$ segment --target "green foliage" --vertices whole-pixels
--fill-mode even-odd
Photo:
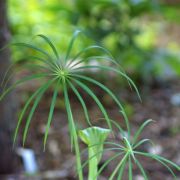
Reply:
[[[32,75],[23,78],[14,83],[11,87],[7,88],[3,93],[0,98],[2,99],[3,97],[17,86],[30,80],[42,78],[42,82],[46,82],[29,98],[20,116],[18,124],[15,135],[15,141],[19,127],[25,112],[33,99],[34,97],[36,100],[26,124],[26,128],[24,134],[24,141],[25,143],[26,136],[29,126],[31,120],[35,110],[42,96],[49,87],[53,82],[57,87],[55,88],[49,115],[44,143],[44,145],[46,144],[47,134],[52,117],[53,111],[57,96],[57,93],[60,87],[65,87],[69,86],[74,92],[77,96],[81,103],[85,113],[86,118],[88,125],[90,122],[87,113],[87,109],[83,99],[75,86],[74,83],[80,87],[92,97],[99,107],[103,114],[106,120],[109,127],[111,127],[108,115],[104,107],[92,90],[88,87],[87,87],[85,83],[80,81],[82,79],[92,83],[100,87],[112,97],[118,105],[122,111],[124,111],[123,107],[119,101],[112,92],[112,91],[99,82],[93,79],[82,74],[81,70],[92,69],[96,68],[101,70],[101,69],[115,72],[126,78],[135,89],[139,96],[138,90],[135,85],[131,79],[123,72],[119,71],[119,70],[112,67],[104,66],[89,66],[83,65],[83,62],[90,60],[91,57],[81,59],[81,55],[87,51],[91,49],[97,49],[102,51],[109,56],[110,54],[107,50],[99,46],[90,46],[84,49],[77,54],[75,58],[69,59],[70,53],[75,39],[81,31],[76,31],[73,36],[71,41],[65,58],[59,57],[58,53],[55,47],[49,39],[43,35],[39,35],[39,37],[43,38],[49,45],[52,49],[54,56],[50,54],[44,50],[33,45],[25,43],[16,43],[11,45],[29,48],[36,51],[40,54],[44,56],[43,59],[41,56],[33,57],[27,60],[34,63],[32,65],[38,69],[38,72]],[[116,65],[117,65],[116,61],[110,57],[107,59],[110,60]],[[99,56],[96,58],[100,58],[107,60],[106,58]],[[35,62],[40,62],[41,65],[37,64],[36,66]],[[72,64],[74,60],[77,64]],[[43,73],[38,73],[41,71]]]
[[[177,179],[176,176],[171,167],[172,167],[178,171],[180,170],[180,167],[171,161],[161,156],[154,154],[142,151],[139,150],[139,148],[142,144],[147,143],[149,142],[153,144],[151,140],[147,139],[144,139],[138,140],[140,135],[145,127],[153,120],[147,120],[141,125],[132,138],[129,136],[124,136],[124,134],[121,128],[116,122],[115,125],[120,131],[119,133],[123,136],[121,141],[120,143],[108,142],[104,142],[104,145],[111,145],[114,147],[109,147],[104,149],[104,151],[108,151],[110,150],[115,152],[115,155],[114,155],[107,160],[105,162],[97,172],[97,176],[103,171],[110,162],[118,158],[119,157],[121,157],[121,159],[112,173],[108,179],[111,180],[115,179],[120,180],[123,178],[124,171],[126,166],[128,167],[128,179],[131,180],[133,179],[133,173],[132,169],[135,164],[139,169],[141,173],[145,180],[149,179],[147,174],[144,168],[138,159],[138,156],[143,156],[155,160],[167,168],[172,175],[173,175],[174,179]],[[89,158],[87,162],[83,165],[83,167],[92,159],[93,159],[95,155],[94,155],[90,157]],[[96,155],[97,155],[101,152],[99,152]]]
[[[83,63],[92,59],[90,58],[96,58],[93,56],[87,56],[84,59],[83,54],[86,54],[89,50],[93,49],[95,51],[101,51],[106,56],[96,56],[97,60],[110,61],[115,65],[118,66],[117,62],[113,58],[109,51],[102,47],[98,46],[89,46],[85,48],[80,51],[73,57],[71,57],[71,53],[75,40],[78,36],[80,32],[77,29],[74,33],[67,49],[65,57],[59,55],[58,51],[51,41],[46,36],[42,35],[37,35],[41,38],[48,44],[51,49],[52,53],[34,45],[27,43],[17,43],[11,44],[20,47],[24,47],[32,50],[37,52],[39,56],[33,56],[27,59],[28,64],[37,70],[31,75],[28,75],[17,81],[10,87],[6,88],[0,97],[1,101],[5,95],[18,86],[31,80],[40,79],[42,83],[38,89],[30,96],[22,110],[19,116],[18,123],[15,131],[14,138],[14,143],[15,143],[19,129],[25,114],[30,107],[30,110],[28,115],[23,133],[23,146],[25,143],[33,115],[38,106],[39,103],[44,94],[49,88],[49,87],[53,87],[53,94],[50,107],[44,138],[44,149],[46,144],[49,130],[53,116],[55,106],[58,96],[58,92],[62,91],[64,94],[65,105],[67,112],[70,137],[71,141],[71,145],[75,148],[77,164],[77,168],[81,169],[80,151],[79,148],[77,135],[77,131],[73,116],[68,93],[68,88],[72,88],[72,89],[79,100],[83,108],[87,124],[91,126],[90,119],[88,115],[87,108],[83,98],[77,88],[81,88],[85,92],[93,99],[99,108],[103,115],[110,129],[111,129],[111,122],[108,113],[99,99],[95,94],[86,84],[87,81],[101,88],[111,96],[119,107],[121,111],[125,113],[123,107],[119,101],[115,96],[112,91],[99,82],[83,74],[83,70],[91,70],[96,69],[110,71],[114,72],[120,75],[126,79],[134,88],[139,95],[137,88],[133,82],[125,73],[114,67],[110,67],[105,65],[92,66],[88,66]],[[8,74],[7,72],[4,80],[9,81]],[[24,69],[32,70],[28,68],[30,67],[23,64]],[[80,170],[79,175],[79,179],[82,180],[82,173]],[[33,104],[31,108],[31,103]]]
[[[80,180],[83,180],[83,167],[89,162],[89,179],[96,178],[109,163],[114,159],[122,155],[121,161],[119,162],[109,178],[111,180],[117,176],[117,179],[122,179],[125,167],[128,166],[128,172],[129,180],[133,180],[133,161],[137,165],[145,179],[149,179],[143,167],[136,157],[140,155],[151,158],[159,162],[167,168],[175,178],[176,177],[169,165],[178,170],[180,169],[176,164],[160,156],[153,154],[139,151],[137,147],[149,141],[148,139],[143,139],[138,141],[140,135],[145,126],[149,124],[152,120],[145,121],[136,132],[134,136],[132,136],[131,130],[128,118],[122,104],[112,91],[102,83],[92,77],[88,76],[86,72],[94,72],[95,68],[101,71],[114,73],[119,76],[123,77],[136,92],[140,99],[141,99],[137,88],[133,81],[124,72],[108,50],[100,46],[92,45],[86,47],[76,53],[73,52],[74,44],[81,31],[76,30],[73,35],[67,48],[65,55],[61,55],[50,39],[42,34],[38,35],[49,47],[51,51],[46,50],[40,46],[27,43],[12,43],[11,45],[21,48],[23,47],[31,51],[36,52],[37,55],[30,56],[25,59],[22,68],[33,72],[29,75],[27,75],[16,81],[11,87],[6,87],[12,76],[9,72],[14,64],[9,67],[2,83],[4,86],[4,90],[0,97],[0,101],[10,92],[18,86],[30,81],[39,79],[40,81],[39,88],[33,92],[26,102],[19,116],[17,126],[14,135],[14,144],[15,144],[20,127],[27,111],[29,110],[23,132],[23,146],[25,143],[29,128],[34,114],[43,96],[50,87],[53,89],[52,99],[50,105],[43,142],[44,150],[46,145],[49,131],[53,117],[55,106],[60,92],[63,92],[65,106],[67,113],[67,120],[72,148],[75,150],[78,175]],[[84,165],[81,162],[80,150],[76,123],[74,119],[68,89],[71,88],[82,106],[85,115],[86,125],[91,127],[84,130],[80,131],[80,137],[88,146],[89,154],[89,158]],[[92,84],[100,88],[112,98],[118,107],[124,119],[127,130],[127,136],[123,129],[114,121],[110,119],[108,112],[100,100],[96,95],[94,91],[90,88],[88,83]],[[98,128],[92,126],[87,107],[83,97],[82,98],[80,89],[92,98],[101,112],[109,129]],[[118,144],[114,142],[104,142],[112,128],[114,124],[118,129],[123,137],[121,144]],[[116,150],[117,154],[107,160],[99,170],[96,169],[104,150]],[[87,64],[93,60],[98,61],[98,65]],[[112,145],[114,146],[103,150],[104,145]],[[21,67],[18,71],[22,71]],[[93,51],[93,54],[88,52]],[[111,66],[107,65],[109,62]]]

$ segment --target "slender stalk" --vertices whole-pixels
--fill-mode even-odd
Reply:
[[[71,131],[72,129],[73,142],[75,150],[76,158],[77,168],[78,172],[79,180],[83,180],[83,175],[81,165],[80,151],[78,142],[78,138],[74,122],[73,118],[72,120],[71,124],[72,122],[72,126],[71,129],[72,127]]]
[[[80,151],[78,143],[78,138],[74,122],[73,118],[72,121],[72,132],[74,144],[76,156],[77,166],[79,178],[79,180],[83,180],[83,175],[81,165]]]
[[[113,180],[114,177],[123,164],[124,161],[126,161],[126,159],[129,155],[127,152],[117,166],[111,175],[109,179],[109,180]]]
[[[69,127],[70,133],[72,140],[72,142],[74,145],[76,157],[77,170],[79,178],[79,180],[83,180],[82,166],[81,164],[80,151],[78,142],[78,138],[75,125],[72,112],[69,99],[67,89],[66,83],[64,83],[64,91],[65,103],[68,116],[68,120],[70,125]]]
[[[96,180],[98,175],[97,172],[98,174],[98,160],[96,156],[94,155],[96,154],[93,149],[93,147],[89,147],[88,149],[89,159],[89,169],[88,180]]]

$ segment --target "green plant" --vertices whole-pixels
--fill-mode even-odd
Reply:
[[[70,42],[65,56],[59,54],[56,48],[50,40],[45,35],[37,35],[41,38],[48,44],[51,49],[53,54],[37,46],[26,43],[18,43],[10,44],[20,47],[24,47],[36,51],[40,55],[26,57],[27,64],[23,64],[22,67],[29,70],[32,70],[32,74],[24,77],[17,81],[11,86],[7,88],[6,87],[7,82],[13,77],[9,73],[9,69],[7,72],[2,83],[5,87],[4,92],[0,95],[0,100],[2,100],[4,96],[18,86],[29,81],[39,79],[41,79],[40,86],[27,100],[19,116],[17,126],[14,135],[14,145],[16,141],[19,129],[26,112],[30,109],[27,118],[23,132],[23,145],[25,144],[30,124],[34,113],[41,99],[47,90],[52,86],[53,93],[49,111],[43,143],[44,145],[44,150],[47,141],[49,130],[53,117],[55,105],[58,97],[59,92],[63,92],[66,111],[67,111],[69,132],[72,148],[75,150],[78,176],[80,180],[83,180],[83,167],[81,161],[76,123],[73,117],[73,113],[69,97],[68,88],[72,90],[77,97],[82,106],[87,124],[90,128],[80,131],[80,135],[84,142],[88,143],[89,153],[90,157],[88,161],[90,169],[89,175],[89,179],[93,177],[95,179],[98,174],[102,171],[102,167],[97,173],[97,166],[103,152],[103,142],[106,138],[110,130],[112,131],[112,124],[117,125],[122,134],[124,144],[122,146],[112,142],[108,142],[105,144],[114,144],[117,148],[108,148],[112,150],[115,149],[122,151],[117,155],[124,154],[123,158],[114,171],[109,179],[113,179],[119,169],[122,175],[124,165],[128,158],[129,170],[129,178],[132,179],[132,166],[131,159],[135,161],[142,172],[144,177],[146,177],[145,172],[135,157],[136,154],[140,155],[149,156],[156,159],[164,165],[167,162],[177,168],[178,168],[175,164],[161,157],[134,150],[147,140],[143,140],[136,143],[138,137],[147,122],[144,123],[137,132],[132,141],[131,138],[131,132],[129,122],[122,104],[112,91],[100,82],[95,79],[88,76],[85,72],[96,69],[105,71],[106,72],[110,71],[122,76],[128,81],[129,85],[133,87],[140,99],[139,93],[134,83],[124,72],[119,70],[119,64],[114,59],[110,52],[103,47],[95,45],[89,46],[81,50],[73,57],[71,57],[71,52],[76,38],[77,38],[81,31],[75,31]],[[122,128],[109,118],[109,116],[105,108],[102,103],[93,91],[86,83],[90,83],[99,87],[111,97],[117,105],[121,112],[124,118],[128,133],[127,137],[126,137]],[[109,130],[98,129],[92,126],[91,122],[85,102],[79,90],[79,88],[88,94],[95,102],[102,113],[109,129]],[[104,55],[92,56],[87,53],[92,50],[95,51],[101,51]],[[89,61],[94,59],[101,62],[101,65],[88,65]],[[115,67],[102,64],[107,61],[112,63]],[[88,132],[89,134],[89,139],[84,134]],[[112,160],[108,160],[103,167],[104,167]],[[99,135],[95,138],[94,133]],[[166,164],[166,166],[170,169]]]
[[[101,159],[103,153],[103,149],[104,141],[105,141],[107,137],[111,130],[98,127],[91,127],[80,131],[79,132],[79,136],[84,143],[88,145],[88,150],[89,160],[88,165],[89,163],[89,174],[88,179],[91,180],[95,178],[98,174],[97,175],[98,169],[98,165]],[[94,158],[91,158],[92,157]]]
[[[75,40],[81,31],[75,31],[71,40],[68,48],[65,57],[59,56],[59,54],[52,42],[44,35],[37,35],[40,37],[52,48],[53,55],[41,48],[27,43],[18,43],[10,44],[20,47],[25,47],[37,52],[42,55],[26,57],[29,65],[25,64],[24,68],[29,69],[33,68],[37,71],[32,73],[34,74],[24,77],[17,81],[10,87],[4,90],[3,94],[0,96],[0,100],[13,89],[22,84],[31,80],[40,79],[42,83],[38,89],[31,95],[25,104],[19,116],[17,125],[14,136],[14,143],[15,143],[20,126],[26,111],[30,106],[33,101],[33,104],[29,112],[26,123],[23,133],[23,146],[25,143],[30,124],[34,113],[42,97],[51,85],[54,89],[54,90],[50,107],[44,138],[44,150],[46,145],[49,129],[53,116],[56,100],[58,96],[58,92],[61,91],[64,93],[64,97],[65,105],[68,117],[68,121],[70,137],[72,146],[75,148],[77,165],[77,169],[81,169],[81,165],[80,152],[79,148],[76,128],[71,107],[68,92],[68,88],[71,88],[74,93],[77,97],[81,104],[84,111],[85,117],[88,125],[91,125],[90,119],[88,113],[86,105],[81,95],[76,86],[80,87],[84,91],[95,101],[102,113],[110,129],[111,129],[111,125],[108,113],[101,102],[92,90],[87,86],[85,82],[89,82],[101,88],[111,96],[122,111],[124,111],[123,107],[112,91],[99,82],[83,74],[83,70],[93,69],[97,69],[109,71],[112,71],[122,76],[128,80],[129,84],[131,84],[139,95],[138,91],[135,85],[131,79],[124,73],[115,68],[104,65],[100,66],[93,66],[82,64],[92,59],[96,59],[100,61],[109,61],[118,66],[116,62],[113,58],[109,51],[97,45],[89,46],[83,49],[73,57],[70,58],[72,48]],[[91,50],[99,50],[103,52],[106,56],[91,56],[84,58],[81,56]],[[83,179],[82,173],[83,172],[79,171],[79,179]],[[13,76],[9,76],[7,79],[5,75],[5,79],[9,80]],[[5,74],[8,75],[8,72]]]
[[[122,179],[125,171],[125,168],[127,165],[128,169],[128,179],[131,180],[133,179],[133,174],[132,170],[134,165],[136,165],[139,169],[144,179],[147,180],[149,179],[147,174],[144,168],[138,159],[138,156],[143,156],[157,161],[167,168],[174,178],[175,179],[177,179],[175,174],[171,167],[169,166],[171,166],[178,171],[180,171],[180,167],[171,161],[161,156],[152,153],[141,151],[138,148],[145,143],[150,143],[154,145],[152,141],[149,139],[144,139],[138,140],[143,130],[149,123],[153,122],[153,120],[146,120],[139,128],[134,135],[131,134],[131,130],[128,122],[129,122],[123,111],[122,113],[123,115],[126,120],[127,124],[127,132],[122,129],[116,122],[116,121],[111,120],[111,121],[115,126],[118,130],[121,135],[121,142],[119,143],[112,142],[107,141],[103,143],[104,142],[98,142],[94,144],[91,144],[91,145],[88,149],[97,147],[101,145],[108,146],[103,149],[100,150],[91,156],[89,156],[88,160],[82,165],[83,169],[87,164],[90,164],[93,159],[100,154],[102,156],[103,152],[108,151],[114,151],[115,154],[111,157],[105,161],[105,162],[96,173],[97,174],[92,177],[94,178],[88,178],[91,179],[96,180],[97,178],[101,173],[107,166],[112,161],[120,157],[120,160],[116,167],[108,179],[111,180],[115,179],[120,180]],[[91,138],[91,136],[86,135],[89,137],[87,138]],[[93,141],[94,137],[90,140]]]
[[[107,148],[107,150],[113,150],[116,152],[114,156],[110,158],[104,163],[100,169],[99,168],[98,174],[100,174],[105,167],[113,160],[121,155],[121,159],[112,173],[109,178],[109,180],[113,180],[116,176],[116,179],[120,180],[123,178],[123,174],[125,170],[126,164],[128,167],[128,179],[131,180],[133,179],[133,174],[132,169],[134,164],[138,167],[141,173],[145,180],[149,179],[143,167],[139,161],[137,156],[142,156],[153,159],[157,161],[167,168],[176,180],[176,175],[170,167],[171,166],[178,171],[180,170],[180,167],[171,161],[161,156],[147,152],[141,151],[137,149],[143,144],[146,143],[150,142],[153,146],[153,142],[149,139],[144,139],[138,140],[140,135],[145,127],[150,123],[153,121],[151,120],[147,120],[142,124],[133,136],[132,135],[130,131],[128,131],[127,136],[124,132],[120,126],[116,123],[114,123],[120,132],[121,136],[122,134],[122,139],[121,143],[108,142],[104,144],[109,144],[115,146],[113,147]]]

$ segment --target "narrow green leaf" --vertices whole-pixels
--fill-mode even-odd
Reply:
[[[76,67],[78,65],[84,62],[88,62],[96,59],[97,60],[106,60],[106,61],[114,63],[112,59],[110,57],[102,56],[89,56],[91,57],[84,58],[80,60],[77,60],[77,62],[75,62],[75,59],[71,60],[68,64],[67,67],[70,67],[72,69]],[[119,67],[119,64],[118,65]]]
[[[1,83],[1,86],[2,88],[5,82],[6,78],[8,75],[11,69],[13,69],[13,68],[15,65],[15,63],[12,63],[7,69],[4,75]]]
[[[42,34],[38,34],[40,35],[36,35],[44,39],[49,45],[52,49],[55,55],[57,60],[59,60],[59,55],[57,50],[56,49],[56,48],[50,40],[49,38]]]
[[[126,153],[122,159],[118,164],[112,173],[109,179],[109,180],[113,180],[113,179],[117,173],[118,171],[121,167],[124,162],[125,160],[126,162],[127,157],[128,159],[129,153]]]
[[[44,70],[48,68],[46,67],[41,65],[31,64],[25,64],[21,67],[17,67],[16,70],[15,74],[16,73],[22,71],[23,69],[27,69],[32,71],[36,70],[35,71],[39,70],[43,70],[45,72]],[[9,82],[11,81],[14,76],[14,73],[10,74],[9,76],[6,80],[6,82],[4,79],[3,87],[3,91],[5,91],[7,87]]]
[[[0,97],[0,102],[4,97],[6,95],[15,88],[16,88],[16,86],[28,81],[35,79],[42,78],[42,77],[46,77],[49,75],[45,73],[40,73],[38,74],[27,76],[15,82],[14,84],[4,91]]]
[[[74,42],[77,37],[81,32],[80,30],[76,30],[74,33],[70,42],[69,45],[66,55],[65,60],[66,63],[70,55]]]
[[[154,121],[150,119],[148,120],[146,120],[140,127],[135,134],[133,140],[132,139],[133,145],[134,145],[138,139],[138,138],[142,132],[145,127],[146,126],[150,123]]]
[[[59,66],[54,62],[54,61],[50,54],[48,53],[46,53],[48,52],[40,48],[30,44],[26,43],[14,43],[11,45],[26,47],[41,53],[41,54],[45,55],[48,59],[49,60],[57,67]]]
[[[143,167],[137,159],[135,161],[137,165],[140,170],[140,171],[142,174],[145,180],[148,180],[148,177]]]
[[[132,180],[133,176],[132,178],[133,174],[132,176],[132,165],[131,156],[129,156],[128,161],[128,168],[129,166],[128,171],[129,180]]]
[[[75,74],[73,74],[73,76],[78,77],[85,80],[90,82],[98,86],[103,89],[103,90],[109,94],[119,107],[123,112],[124,110],[124,109],[120,102],[116,97],[112,91],[101,83],[91,78],[87,77],[83,75]]]
[[[132,148],[133,148],[131,144],[130,140],[129,140],[125,137],[123,137],[124,142],[127,150],[128,150],[128,152],[133,158],[134,159],[135,159],[134,152]]]
[[[9,77],[5,80],[7,81],[4,81],[2,89],[2,92],[6,91],[7,87],[8,89],[8,84],[10,84],[10,82],[14,76],[13,72],[10,76],[9,74]]]
[[[71,110],[69,99],[67,89],[65,82],[63,84],[63,89],[65,101],[65,104],[68,117],[68,123],[70,136],[71,142],[71,150],[73,147],[73,142],[74,144],[73,139],[73,134],[72,130],[73,126],[72,128],[73,125],[72,124],[73,116]]]
[[[110,150],[117,150],[122,151],[123,149],[123,151],[125,150],[120,147],[119,146],[117,143],[115,148],[112,147],[108,148],[104,148],[105,151]],[[86,152],[87,152],[88,148],[91,147],[89,148],[97,146],[103,143],[97,143],[99,144],[94,144],[90,146],[89,147],[82,150],[81,153],[82,154]],[[110,143],[112,142],[107,142],[107,141],[102,144],[104,145],[114,145]]]
[[[44,55],[51,59],[51,56],[44,50],[40,48],[30,44],[26,43],[13,43],[10,45],[19,46],[26,47],[39,52]]]
[[[122,76],[127,79],[128,82],[132,85],[136,92],[140,100],[141,100],[141,98],[138,90],[136,86],[132,80],[133,79],[131,79],[124,73],[112,67],[106,66],[101,66],[103,65],[99,66],[94,66],[90,65],[92,66],[87,66],[79,67],[72,70],[75,71],[76,71],[88,69],[94,69],[92,68],[98,69],[110,71],[116,72],[116,73],[121,75]]]
[[[131,134],[129,122],[128,118],[125,112],[126,111],[121,110],[123,111],[120,111],[122,114],[125,120],[126,125],[128,133],[128,140],[130,141]]]
[[[46,87],[41,90],[43,91],[40,91],[40,92],[36,98],[32,107],[29,113],[26,123],[25,128],[23,134],[23,146],[24,146],[27,136],[28,131],[30,124],[31,120],[36,109],[43,95],[47,89],[48,89],[49,85],[47,86]]]
[[[36,56],[27,56],[26,58],[27,62],[28,60],[33,61],[37,60],[38,61],[45,64],[45,66],[46,64],[48,68],[52,70],[56,69],[57,68],[54,63],[53,64],[50,60],[49,62],[47,58],[46,60],[40,57]]]
[[[123,107],[119,100],[118,100],[112,91],[101,83],[91,78],[87,77],[83,75],[73,74],[73,76],[78,77],[82,79],[86,80],[98,86],[104,90],[105,92],[109,94],[119,107],[120,108],[124,118],[125,118],[125,120],[128,132],[129,138],[130,136],[130,131],[129,122],[127,116]]]
[[[25,113],[27,109],[30,105],[30,104],[35,97],[41,92],[45,90],[43,89],[47,89],[53,81],[48,81],[47,83],[43,85],[34,92],[29,98],[26,102],[19,116],[17,125],[14,133],[13,142],[13,147],[14,147],[17,137],[17,136],[19,129],[20,126]]]
[[[124,147],[122,145],[112,142],[106,142],[108,141],[104,142],[104,144],[110,145],[114,145],[118,147],[119,147],[120,150],[124,150]]]
[[[25,65],[16,68],[16,72],[15,73],[22,71],[23,69],[27,69],[33,71],[42,70],[46,73],[44,70],[46,69],[48,70],[50,69],[47,69],[48,68],[42,65],[34,64],[23,64]],[[3,91],[5,91],[5,88],[6,90],[8,84],[12,79],[14,77],[14,73],[10,74],[6,80],[6,82],[4,79],[3,86]]]
[[[122,137],[125,137],[126,135],[126,131],[125,131],[119,126],[117,122],[111,119],[110,118],[111,123],[118,129]],[[105,118],[99,118],[96,120],[105,120]],[[114,132],[112,131],[113,136],[114,134]]]
[[[152,141],[149,139],[143,139],[141,140],[136,144],[133,146],[133,149],[135,149],[145,143],[149,142],[153,145],[154,145]]]
[[[119,152],[121,153],[118,153],[113,156],[107,160],[105,162],[98,171],[97,177],[94,178],[97,178],[108,164],[112,161],[117,158],[121,155],[123,154],[123,152]]]
[[[134,151],[135,154],[137,154],[152,158],[156,159],[157,161],[157,159],[164,162],[169,164],[173,167],[177,169],[179,172],[180,170],[180,166],[177,165],[173,162],[167,159],[157,155],[149,153],[144,152]]]
[[[180,166],[179,166],[173,162],[161,156],[157,155],[153,155],[155,158],[165,162],[169,164],[175,168],[179,171],[180,171]]]
[[[75,56],[72,61],[76,60],[78,58],[83,54],[90,50],[95,49],[100,50],[104,53],[108,55],[111,59],[111,60],[114,64],[119,65],[114,59],[111,53],[109,53],[111,52],[101,46],[96,45],[92,45],[90,46],[89,46],[83,49],[76,55]]]
[[[123,137],[125,137],[125,132],[120,126],[117,122],[111,119],[111,122],[116,126]]]
[[[107,148],[105,149],[100,151],[92,156],[88,158],[89,159],[85,161],[82,165],[82,170],[86,165],[87,167],[87,165],[91,159],[98,155],[99,153],[103,153],[107,151],[118,150],[120,149],[118,148]],[[119,153],[120,155],[124,153],[122,152]],[[86,150],[88,149],[87,147]],[[93,146],[95,146],[94,144]]]
[[[127,159],[125,159],[121,166],[119,170],[119,174],[118,175],[117,180],[122,180],[122,179],[124,172],[124,171],[126,164]]]
[[[92,126],[90,121],[87,108],[85,103],[83,99],[78,91],[73,84],[69,81],[68,82],[68,83],[73,91],[75,93],[79,100],[83,108],[86,120],[89,125]]]
[[[68,67],[72,67],[70,68],[74,67],[80,63],[82,63],[82,62],[91,60],[92,58],[97,59],[102,59],[107,60],[118,66],[119,66],[119,65],[116,60],[115,60],[110,52],[106,49],[100,46],[96,45],[91,45],[93,46],[89,46],[83,49],[76,55],[75,56],[68,65]],[[104,53],[108,55],[108,57],[98,56],[92,56],[85,58],[82,59],[84,60],[81,60],[76,63],[74,64],[76,65],[70,66],[76,59],[80,58],[80,56],[87,52],[87,51],[92,50],[94,49],[100,50]]]
[[[43,144],[44,146],[44,150],[45,152],[45,148],[46,144],[49,131],[49,130],[51,123],[53,117],[54,111],[55,106],[58,93],[58,88],[57,86],[54,91],[51,103],[50,108],[48,119],[46,126],[46,128],[44,138]],[[56,85],[58,86],[60,84]]]
[[[175,174],[171,168],[165,163],[161,160],[159,158],[153,157],[153,159],[154,159],[163,165],[165,166],[163,167],[166,167],[170,173],[171,173],[175,180],[176,179],[177,180],[177,178]]]
[[[80,80],[73,79],[73,81],[74,81],[83,89],[92,97],[100,109],[104,116],[106,121],[107,121],[107,123],[110,129],[112,129],[111,124],[111,122],[105,108],[104,107],[97,97],[91,90],[92,89],[90,89],[84,84],[79,81]]]
[[[77,170],[78,170],[79,180],[83,180],[82,166],[81,163],[80,151],[78,142],[78,138],[75,125],[74,122],[73,116],[71,108],[69,99],[67,89],[66,83],[64,83],[63,86],[64,92],[65,104],[68,117],[68,119],[70,126],[69,125],[70,135],[72,140],[74,144],[76,156]]]
[[[47,70],[51,70],[46,66],[37,64],[33,64],[27,63],[28,64],[24,64],[21,68],[21,71],[23,69],[27,69],[31,71],[34,70],[32,71],[36,70],[34,71],[40,70],[44,70],[42,71]]]

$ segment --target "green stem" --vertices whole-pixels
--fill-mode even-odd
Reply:
[[[88,149],[89,159],[89,169],[88,180],[96,180],[97,178],[98,173],[97,175],[98,172],[98,162],[97,157],[96,157],[94,152],[93,147],[89,147]]]
[[[77,171],[79,178],[79,180],[83,180],[82,166],[81,163],[80,151],[78,142],[78,138],[76,130],[76,127],[74,121],[72,112],[69,99],[67,90],[66,83],[64,83],[64,91],[65,103],[68,117],[69,125],[70,136],[72,137],[72,143],[74,144],[76,157]]]
[[[72,132],[74,144],[76,157],[77,168],[78,172],[79,180],[83,180],[82,166],[81,163],[80,151],[78,142],[78,138],[74,122],[73,118],[72,120],[72,125],[71,123],[72,127]]]
[[[111,175],[109,179],[109,180],[113,180],[114,177],[120,168],[123,164],[124,160],[125,162],[127,157],[128,157],[129,153],[126,153],[122,159],[117,166]]]

